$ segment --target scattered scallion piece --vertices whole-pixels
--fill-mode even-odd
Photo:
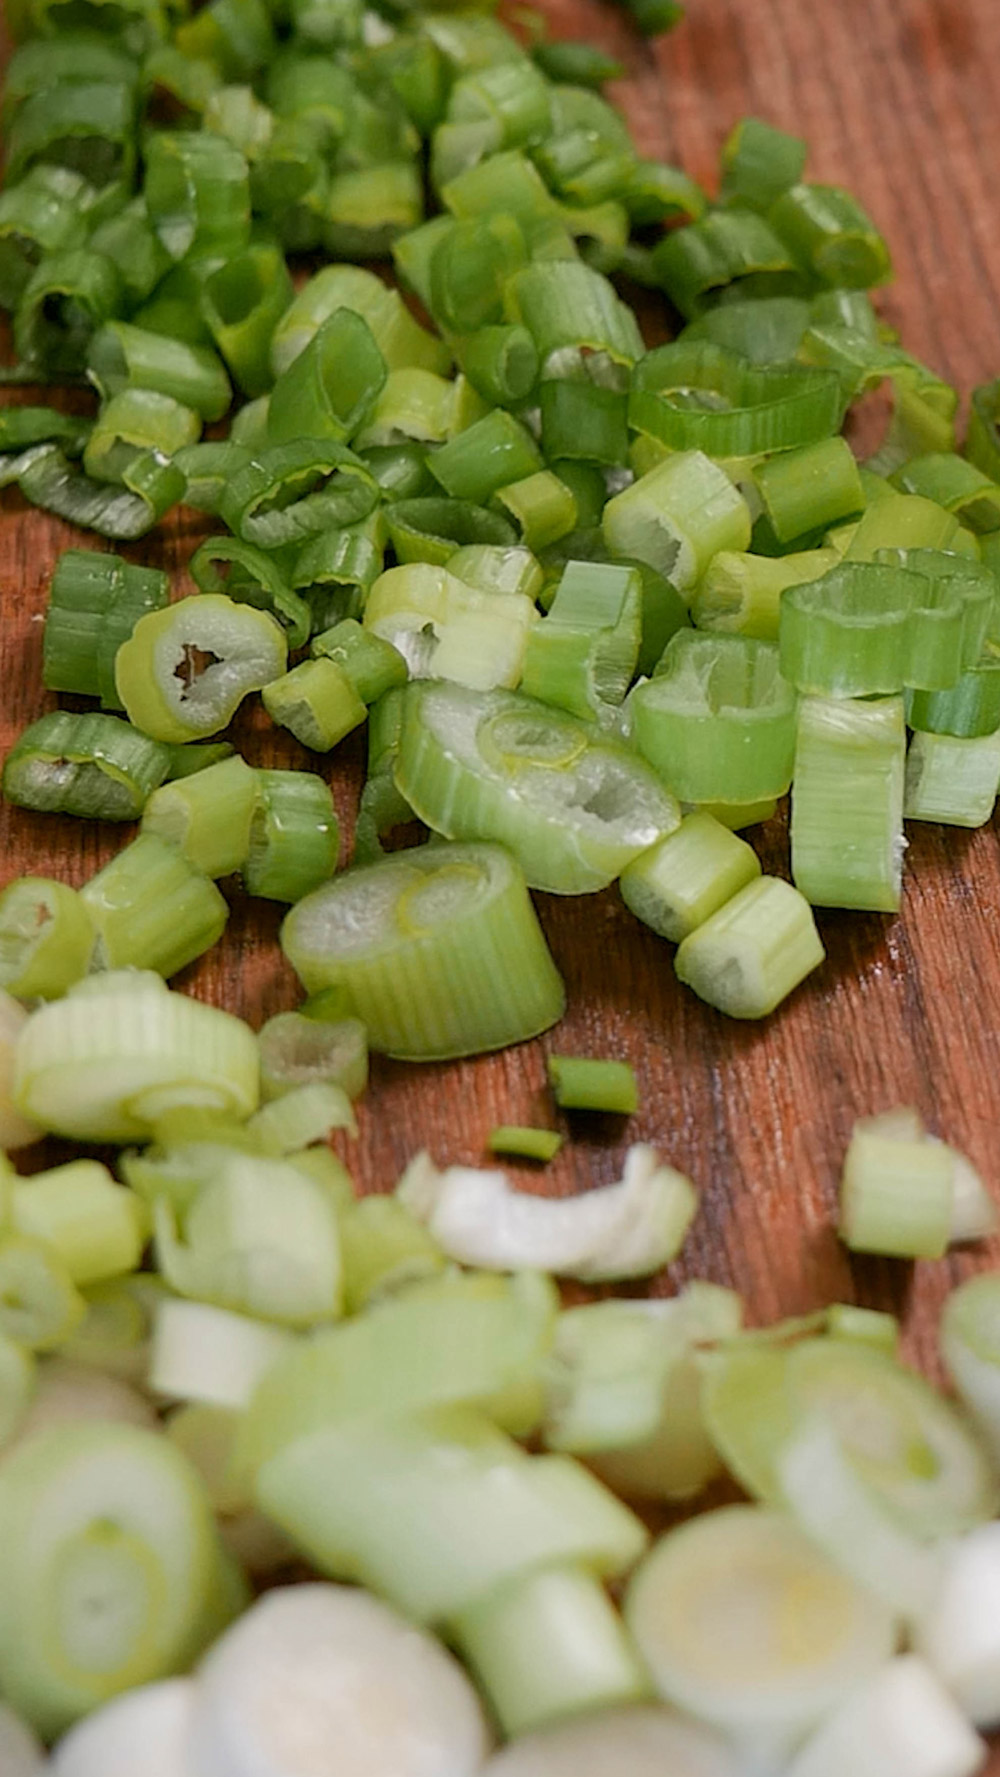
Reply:
[[[487,1144],[489,1152],[548,1163],[562,1147],[564,1139],[558,1132],[537,1127],[503,1125],[492,1129]]]
[[[626,1062],[592,1058],[550,1055],[547,1062],[548,1077],[557,1104],[564,1109],[578,1109],[632,1115],[637,1111],[639,1102],[637,1084],[632,1067]]]

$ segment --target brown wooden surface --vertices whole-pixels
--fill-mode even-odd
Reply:
[[[583,900],[540,899],[541,916],[569,990],[568,1017],[549,1037],[494,1058],[425,1069],[376,1061],[351,1162],[364,1189],[386,1189],[420,1144],[441,1160],[479,1161],[491,1126],[547,1118],[544,1057],[548,1049],[628,1057],[638,1073],[643,1108],[627,1126],[586,1127],[547,1172],[519,1175],[532,1188],[564,1192],[615,1178],[627,1140],[651,1139],[703,1189],[702,1212],[666,1288],[698,1275],[737,1285],[758,1322],[840,1298],[907,1312],[914,1355],[933,1364],[935,1317],[948,1284],[1000,1250],[915,1267],[848,1259],[832,1233],[839,1162],[854,1118],[904,1101],[917,1104],[935,1130],[967,1151],[1000,1195],[1000,859],[993,825],[972,836],[932,825],[912,828],[903,909],[899,919],[821,913],[827,965],[764,1026],[741,1026],[710,1011],[674,981],[671,949],[634,923],[613,891]],[[630,70],[616,91],[644,152],[675,160],[711,183],[720,142],[734,120],[749,110],[809,137],[811,177],[848,184],[869,207],[892,245],[898,278],[878,302],[908,345],[962,388],[1000,372],[1000,11],[995,0],[690,0],[687,22],[651,49],[637,42],[621,14],[596,0],[546,0],[557,33],[613,46]],[[61,547],[88,540],[30,510],[10,491],[0,496],[0,746],[54,702],[40,690],[41,616],[49,573]],[[278,911],[235,894],[225,941],[176,984],[256,1021],[295,1002],[296,984],[277,947]],[[128,833],[29,814],[1,807],[2,881],[25,871],[56,873],[79,885]],[[318,764],[287,737],[274,736],[258,706],[233,731],[251,763]],[[189,514],[126,554],[168,567],[179,579],[199,531],[195,515]],[[360,748],[332,767],[337,801],[349,831],[360,766]],[[753,834],[767,869],[787,874],[786,826],[781,818]]]

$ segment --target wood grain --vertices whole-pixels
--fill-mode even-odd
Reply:
[[[970,836],[927,825],[912,828],[903,909],[898,919],[825,913],[819,919],[828,962],[766,1025],[745,1028],[714,1014],[675,983],[671,949],[634,923],[613,891],[581,901],[539,897],[542,920],[569,988],[569,1013],[552,1036],[493,1058],[424,1069],[377,1061],[350,1162],[363,1189],[386,1189],[419,1144],[441,1159],[479,1161],[491,1125],[546,1118],[546,1050],[627,1056],[639,1074],[642,1110],[627,1126],[573,1123],[573,1141],[547,1172],[519,1175],[527,1187],[564,1193],[616,1177],[626,1140],[650,1139],[702,1186],[704,1206],[681,1261],[657,1287],[704,1275],[744,1290],[755,1321],[804,1310],[835,1297],[907,1312],[911,1353],[933,1367],[937,1309],[953,1280],[1000,1256],[1000,1248],[915,1267],[849,1259],[832,1233],[839,1163],[854,1117],[901,1102],[916,1103],[936,1131],[964,1148],[1000,1192],[1000,859],[994,825]],[[672,159],[711,184],[720,142],[735,118],[750,110],[809,137],[811,177],[849,184],[871,210],[892,245],[898,277],[879,304],[909,346],[962,388],[1000,372],[1000,249],[995,178],[1000,158],[1000,9],[990,0],[691,0],[687,22],[652,48],[638,43],[621,14],[597,0],[543,0],[557,33],[614,47],[629,69],[616,91],[644,152]],[[40,630],[46,583],[59,549],[81,538],[4,493],[0,521],[0,745],[52,703],[40,689]],[[276,946],[278,914],[235,893],[226,940],[177,984],[256,1021],[296,1001],[296,985]],[[79,884],[119,845],[123,833],[0,808],[3,877],[46,870]],[[252,763],[316,765],[292,740],[274,735],[259,708],[240,718],[234,736]],[[128,555],[167,566],[179,579],[200,527],[189,513]],[[347,832],[361,774],[359,748],[330,767]],[[787,875],[786,824],[780,817],[754,834],[766,868]]]

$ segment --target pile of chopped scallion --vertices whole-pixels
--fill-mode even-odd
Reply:
[[[134,542],[183,504],[216,523],[188,564],[199,593],[172,603],[167,574],[103,549],[67,549],[52,575],[44,632],[44,686],[77,701],[32,723],[3,762],[3,795],[23,808],[140,824],[137,835],[83,887],[27,876],[0,891],[0,1755],[4,1777],[718,1777],[972,1777],[1000,1711],[1000,1272],[954,1291],[941,1330],[957,1405],[900,1363],[895,1318],[847,1304],[753,1331],[734,1291],[696,1281],[670,1299],[604,1299],[564,1309],[554,1278],[598,1285],[648,1277],[676,1257],[698,1205],[694,1186],[643,1143],[630,1146],[618,1184],[556,1201],[513,1189],[504,1174],[413,1159],[393,1195],[360,1197],[328,1138],[349,1142],[371,1050],[419,1062],[496,1050],[552,1027],[565,997],[528,891],[586,895],[616,881],[631,912],[675,945],[678,978],[732,1017],[764,1017],[823,959],[812,906],[896,910],[908,817],[975,827],[990,819],[1000,777],[1000,382],[976,391],[964,451],[955,446],[956,392],[897,344],[867,295],[891,273],[885,242],[847,191],[803,181],[805,144],[749,118],[725,142],[717,201],[676,168],[641,158],[599,87],[621,70],[585,44],[516,40],[494,17],[354,0],[15,0],[3,111],[8,173],[0,198],[0,303],[13,318],[8,384],[91,384],[96,417],[16,404],[0,409],[0,485],[114,543]],[[854,1251],[924,1259],[994,1230],[994,1204],[967,1160],[903,1108],[857,1123],[844,1163],[839,1232]],[[223,936],[229,909],[216,881],[239,874],[245,893],[288,905],[281,944],[309,997],[259,1031],[165,984]],[[220,734],[254,691],[272,719],[318,756],[367,723],[370,755],[349,870],[336,874],[339,829],[325,772],[252,768]],[[552,1098],[565,1112],[633,1113],[637,1082],[623,1062],[553,1054]],[[766,818],[791,785],[791,883],[765,875],[740,831]],[[893,398],[886,441],[861,465],[841,432],[854,400],[883,383]],[[647,352],[617,275],[662,293],[682,321],[675,341]],[[651,1538],[641,1510],[695,1500],[725,1472],[749,1497]],[[19,1175],[5,1156],[50,1134],[120,1152]],[[491,1151],[546,1162],[563,1140],[556,1129],[500,1127]],[[640,29],[675,22],[674,0],[627,0]],[[392,831],[416,820],[435,842],[393,850]],[[357,263],[391,254],[399,289]]]

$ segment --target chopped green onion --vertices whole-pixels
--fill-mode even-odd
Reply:
[[[792,870],[797,887],[813,905],[853,907],[893,913],[899,905],[904,847],[903,800],[906,739],[902,698],[857,699],[808,697],[800,700],[791,814]]]
[[[835,374],[799,365],[755,365],[720,344],[684,339],[648,352],[635,366],[629,400],[629,423],[642,434],[674,450],[701,450],[716,459],[815,445],[830,438],[841,420],[843,401]],[[850,510],[861,510],[860,496]]]
[[[778,652],[772,645],[738,636],[709,635],[682,628],[672,638],[652,679],[635,689],[628,704],[632,741],[670,790],[685,802],[700,803],[725,799],[753,801],[784,794],[791,780],[795,743],[796,700],[792,688],[780,674]]]
[[[346,441],[362,428],[386,382],[386,364],[365,320],[349,308],[341,308],[324,321],[294,360],[281,372],[272,389],[268,417],[268,438],[275,445],[306,438]]]
[[[548,1077],[557,1105],[564,1109],[577,1109],[631,1115],[637,1111],[639,1102],[637,1085],[632,1067],[626,1062],[578,1057],[550,1055],[547,1062]]]
[[[237,754],[200,771],[163,786],[150,796],[142,813],[141,832],[155,835],[176,847],[193,868],[210,878],[228,875],[242,867],[249,852],[251,822],[257,791],[257,776]]]
[[[103,969],[149,969],[168,978],[219,941],[230,911],[219,891],[175,846],[155,832],[142,832],[80,890],[97,933],[96,960]],[[201,774],[181,782],[195,784]]]
[[[619,879],[622,898],[633,913],[660,935],[679,944],[744,887],[760,875],[761,866],[753,850],[706,811],[687,815],[678,829],[627,866]]]
[[[183,1667],[200,1646],[210,1614],[218,1560],[209,1506],[193,1470],[162,1436],[132,1425],[57,1425],[37,1434],[8,1456],[0,1474],[0,1498],[7,1531],[2,1559],[4,1607],[0,1636],[0,1665],[6,1694],[45,1735],[52,1737],[110,1696]],[[32,1606],[42,1593],[49,1603],[41,1619]]]
[[[889,1612],[858,1583],[840,1571],[787,1517],[746,1504],[726,1507],[674,1528],[655,1545],[628,1585],[624,1616],[661,1697],[722,1730],[744,1750],[768,1765],[782,1765],[800,1738],[893,1653],[896,1627]]]
[[[210,735],[225,727],[245,694],[263,687],[284,670],[287,646],[281,627],[270,615],[236,603],[219,593],[192,598],[140,618],[129,640],[118,650],[115,666],[116,688],[130,719],[146,733],[174,744]]]
[[[351,619],[346,619],[313,637],[310,649],[312,655],[332,660],[346,676],[364,705],[371,706],[390,690],[405,684],[408,676],[406,663],[399,651],[389,643]]]
[[[105,1167],[95,1160],[79,1160],[16,1182],[10,1194],[10,1221],[16,1233],[40,1241],[56,1253],[75,1285],[93,1284],[138,1268],[148,1231],[140,1201],[130,1190],[114,1181]]]
[[[1000,785],[1000,733],[969,739],[919,731],[914,733],[906,759],[903,814],[906,820],[927,820],[969,828],[983,827],[990,820]]]
[[[156,451],[139,452],[121,472],[122,486],[95,482],[72,467],[56,445],[42,445],[23,454],[19,461],[18,484],[27,501],[70,522],[116,540],[135,540],[146,533],[183,496],[184,480],[180,472]]]
[[[800,179],[806,160],[807,150],[805,142],[754,117],[746,117],[737,124],[724,142],[721,152],[722,177],[719,196],[724,203],[743,205],[765,214],[773,202]]]
[[[405,690],[396,785],[419,817],[449,838],[494,840],[507,846],[517,858],[531,886],[562,894],[585,893],[608,885],[630,861],[679,824],[679,807],[642,761],[622,747],[596,737],[591,727],[533,700],[502,691],[479,694],[459,686],[435,684]]]
[[[726,550],[715,554],[695,592],[691,613],[699,628],[719,633],[733,633],[770,642],[779,641],[781,599],[786,589],[821,577],[838,564],[835,551],[823,548],[773,558]]]
[[[302,287],[276,327],[272,347],[272,366],[278,377],[301,352],[323,323],[339,309],[348,308],[360,315],[367,324],[389,370],[415,365],[445,375],[451,362],[447,347],[419,326],[406,307],[398,290],[392,290],[372,272],[350,265],[332,265],[323,268]]]
[[[144,149],[145,173],[144,194],[149,215],[170,257],[177,262],[190,255],[226,258],[243,252],[249,240],[250,206],[247,163],[242,153],[224,138],[203,130],[172,133],[156,132],[149,137]]]
[[[185,504],[208,514],[217,515],[222,493],[228,481],[251,457],[247,448],[228,440],[219,443],[204,441],[186,447],[177,453],[174,462],[185,478],[186,484],[183,499]]]
[[[21,877],[9,882],[0,894],[0,988],[21,998],[57,998],[88,971],[96,934],[84,903],[70,886],[44,877]]]
[[[604,536],[614,555],[639,557],[667,576],[682,595],[695,585],[719,550],[743,550],[749,546],[751,525],[749,507],[721,469],[700,451],[677,452],[608,502],[603,517]]]
[[[20,299],[14,323],[14,342],[19,358],[43,380],[62,380],[82,374],[88,361],[88,348],[96,331],[120,310],[122,298],[120,278],[112,260],[87,248],[45,255],[30,278]]]
[[[31,1351],[46,1351],[61,1347],[79,1325],[85,1315],[85,1302],[58,1253],[42,1241],[5,1231],[0,1236],[0,1337],[8,1338]]]
[[[755,479],[772,529],[781,543],[791,543],[797,538],[856,516],[864,506],[864,495],[855,458],[845,440],[837,437],[801,449],[784,452],[769,458],[755,470]]]
[[[378,486],[362,461],[345,447],[329,440],[300,439],[263,450],[237,473],[221,495],[220,514],[232,530],[245,541],[266,549],[303,541],[329,528],[351,525],[367,517],[377,502]]]
[[[641,637],[641,582],[637,571],[624,566],[573,561],[566,566],[547,616],[529,632],[521,681],[524,694],[563,709],[585,720],[606,714],[610,706],[621,704],[636,669]]]
[[[941,1353],[961,1400],[975,1422],[994,1460],[1000,1447],[1000,1347],[997,1340],[1000,1323],[1000,1281],[995,1270],[965,1281],[951,1292],[944,1307],[940,1331]]]
[[[490,1152],[539,1161],[544,1164],[551,1160],[563,1145],[564,1138],[558,1132],[537,1127],[502,1125],[493,1129],[489,1135],[487,1145]]]
[[[329,787],[315,774],[304,772],[257,770],[248,844],[242,871],[247,894],[293,903],[328,879],[335,869],[339,845],[339,827]]]
[[[995,1229],[998,1215],[979,1178],[964,1157],[946,1145],[926,1136],[921,1128],[909,1139],[884,1130],[881,1119],[856,1122],[845,1158],[841,1184],[840,1236],[852,1250],[902,1257],[942,1257],[952,1241],[984,1237]]]
[[[542,378],[571,374],[578,366],[586,376],[615,388],[625,388],[632,365],[643,354],[643,345],[633,313],[621,302],[608,280],[576,259],[541,260],[514,274],[504,290],[508,318],[522,323],[533,337],[539,357]],[[443,194],[450,203],[458,180]],[[497,169],[504,156],[493,157]]]
[[[409,563],[383,573],[370,590],[365,610],[365,627],[397,650],[413,676],[452,680],[486,692],[498,685],[514,685],[521,675],[530,628],[538,616],[532,602],[522,594],[481,593],[445,570],[429,563]]]
[[[270,360],[271,344],[275,328],[293,299],[293,285],[282,253],[274,243],[253,240],[245,250],[208,273],[202,285],[202,311],[215,344],[240,391],[253,398],[269,390],[273,381]]]
[[[289,1335],[280,1329],[207,1304],[167,1298],[159,1307],[156,1314],[150,1369],[150,1385],[157,1394],[181,1401],[198,1401],[231,1408],[244,1408],[265,1371],[289,1349]]]
[[[388,507],[386,518],[391,542],[400,563],[425,562],[443,566],[458,548],[469,546],[511,547],[517,543],[514,527],[499,514],[468,502],[437,497],[419,497],[395,499]]]
[[[649,1683],[617,1613],[597,1579],[582,1564],[541,1565],[514,1576],[453,1618],[449,1631],[489,1699],[506,1735],[519,1737],[591,1710],[599,1712],[645,1700]]]
[[[259,1033],[262,1093],[266,1102],[317,1081],[341,1088],[351,1100],[362,1096],[368,1081],[367,1033],[361,1021],[345,1013],[341,1004],[326,1014],[319,1003],[326,997],[321,993],[305,1003],[303,1011],[278,1014],[268,1020]],[[327,990],[327,996],[339,996],[339,990]]]
[[[669,233],[655,249],[654,264],[658,280],[679,312],[689,321],[702,314],[723,292],[727,301],[746,295],[764,297],[799,294],[804,280],[791,251],[767,219],[748,209],[714,210],[693,223]]]
[[[826,956],[805,897],[780,879],[765,875],[749,883],[682,941],[675,960],[677,977],[709,1004],[733,1018],[759,1018],[768,1015]]]
[[[424,1155],[414,1160],[397,1189],[403,1201],[420,1216],[441,1248],[456,1261],[492,1270],[540,1269],[594,1283],[649,1275],[677,1257],[697,1209],[697,1194],[688,1179],[661,1162],[654,1148],[639,1143],[628,1150],[622,1179],[616,1184],[567,1199],[552,1200],[513,1191],[504,1174],[453,1166],[439,1173]]]
[[[366,720],[367,710],[344,671],[332,660],[322,656],[301,663],[288,672],[263,687],[262,696],[265,708],[275,722],[289,729],[304,746],[320,752],[329,751]]]
[[[840,187],[798,183],[779,196],[769,211],[769,220],[802,266],[822,282],[835,288],[864,289],[887,282],[893,273],[887,246],[856,199]]]
[[[275,560],[263,550],[232,537],[207,538],[190,559],[189,572],[202,592],[225,593],[237,603],[245,603],[270,612],[286,631],[289,649],[295,649],[305,645],[311,626],[311,613],[305,601],[292,591]]]
[[[375,1050],[413,1059],[437,1059],[503,1047],[546,1029],[562,1015],[564,994],[516,863],[497,846],[422,847],[343,874],[299,903],[285,919],[281,944],[308,991],[343,984]]]
[[[144,388],[166,395],[198,412],[206,422],[220,419],[230,407],[231,389],[224,367],[213,350],[178,337],[169,337],[120,320],[101,328],[91,339],[87,359],[88,374],[106,400],[128,388]]]
[[[120,821],[137,819],[149,795],[163,782],[170,764],[167,749],[115,716],[96,713],[76,715],[66,711],[52,711],[26,729],[7,755],[3,769],[3,793],[11,803],[44,811]]]
[[[900,492],[929,499],[954,514],[960,523],[975,533],[988,533],[1000,529],[1000,492],[992,479],[973,464],[953,453],[934,453],[912,458],[892,476],[892,483]]]
[[[444,1273],[446,1260],[415,1216],[394,1196],[372,1195],[350,1204],[338,1218],[344,1269],[345,1304],[350,1315],[377,1304],[417,1283],[425,1282]]]

